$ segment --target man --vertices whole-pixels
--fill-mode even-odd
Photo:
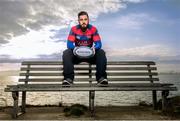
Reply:
[[[67,40],[67,48],[63,53],[63,62],[64,70],[63,74],[64,76],[63,85],[69,85],[73,84],[74,76],[74,64],[77,64],[81,62],[87,62],[93,64],[93,63],[96,64],[96,79],[98,84],[106,85],[108,84],[106,71],[106,67],[107,61],[105,53],[101,48],[102,44],[101,45],[101,40],[97,30],[95,26],[89,24],[89,17],[87,12],[83,11],[82,10],[79,14],[78,12],[78,20],[79,24],[75,26],[72,27]],[[91,48],[95,51],[95,55],[92,57],[84,59],[80,58],[73,54],[73,50],[77,47],[81,47],[79,46],[86,46]]]

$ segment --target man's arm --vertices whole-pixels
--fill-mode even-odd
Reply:
[[[95,49],[97,50],[101,48],[102,46],[101,39],[97,29],[96,29],[94,34],[93,35],[93,41],[95,45],[94,46]]]
[[[67,43],[67,48],[70,49],[74,49],[75,47],[74,42],[75,44],[75,34],[72,29],[71,30],[68,36]]]

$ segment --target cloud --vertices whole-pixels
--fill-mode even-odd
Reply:
[[[88,11],[91,19],[95,20],[101,14],[107,14],[112,12],[116,12],[127,7],[128,3],[140,3],[148,0],[83,0],[0,0],[0,38],[0,60],[12,59],[33,58],[57,58],[59,53],[60,55],[66,47],[66,34],[63,33],[68,33],[69,27],[76,23],[77,19],[77,13],[82,10]],[[148,45],[150,46],[137,47],[133,48],[115,49],[111,49],[107,52],[109,56],[153,56],[168,57],[168,55],[174,55],[169,48],[162,45]],[[117,26],[123,29],[132,29],[134,30],[141,29],[150,22],[162,22],[166,20],[158,20],[149,14],[143,13],[134,13],[121,16],[117,19]],[[177,25],[177,21],[173,19],[169,24]]]
[[[136,3],[148,1],[146,0],[122,0],[125,2],[129,2]]]
[[[88,12],[91,19],[95,20],[100,14],[104,13],[115,12],[121,9],[126,7],[126,2],[135,2],[131,0],[88,0],[90,1],[84,0],[0,0],[0,31],[1,29],[0,38],[0,55],[8,55],[13,58],[34,58],[40,55],[48,55],[53,53],[60,52],[66,47],[64,43],[64,37],[57,38],[58,34],[50,30],[54,29],[59,30],[72,25],[76,23],[77,19],[77,14],[79,11],[84,10]],[[141,2],[141,0],[139,1],[136,0],[136,2]]]
[[[0,52],[0,55],[10,55],[11,58],[17,58],[15,59],[26,58],[35,58],[39,56],[37,55],[41,55],[44,54],[49,55],[55,52],[61,52],[65,47],[65,43],[60,41],[60,42],[57,43],[55,39],[49,38],[54,35],[54,33],[49,31],[51,27],[47,27],[43,29],[37,32],[37,31],[32,30],[28,33],[24,35],[19,36],[10,40],[11,42],[4,45],[3,44]]]
[[[93,0],[89,1],[81,0],[41,0],[1,0],[0,3],[0,11],[1,9],[0,16],[1,19],[0,24],[1,36],[5,39],[9,39],[9,38],[21,35],[28,32],[28,28],[35,30],[39,30],[43,27],[47,25],[60,25],[74,21],[77,19],[77,14],[80,10],[84,10],[88,11],[91,17],[95,18],[101,13],[114,12],[116,11],[121,7],[118,0],[98,0],[100,1]]]
[[[123,16],[121,16],[121,17],[117,19],[117,24],[118,24],[120,28],[127,29],[137,29],[135,30],[143,28],[143,26],[149,22],[157,22],[158,20],[152,16],[144,13],[140,13],[136,14],[132,13],[134,14],[130,14]]]
[[[0,3],[0,28],[1,32],[0,36],[4,39],[8,39],[13,37],[14,36],[20,35],[24,33],[25,32],[27,32],[26,28],[23,27],[17,23],[18,19],[21,18],[22,18],[27,15],[28,12],[26,8],[26,4],[23,4],[23,2],[18,2],[20,1],[15,2],[14,0],[14,2],[9,0],[1,0]]]
[[[143,46],[131,48],[125,48],[121,49],[117,48],[107,48],[107,55],[112,57],[113,56],[130,56],[145,57],[166,57],[171,55],[172,56],[176,56],[178,55],[174,55],[174,54],[171,49],[166,46],[162,45],[146,45],[148,46]]]
[[[59,26],[66,23],[75,22],[77,19],[77,13],[82,10],[86,10],[89,14],[92,19],[97,19],[98,15],[102,13],[115,12],[122,8],[125,8],[127,2],[142,2],[142,0],[88,0],[90,1],[82,0],[24,0],[1,0],[0,3],[0,19],[1,17],[0,26],[1,34],[4,38],[9,39],[10,37],[14,37],[28,32],[28,28],[35,30],[38,30],[47,25],[59,25]]]
[[[76,23],[77,15],[78,11],[84,10],[88,11],[90,16],[95,19],[101,13],[106,13],[110,11],[113,12],[117,11],[120,7],[118,0],[105,0],[107,1],[102,0],[98,1],[94,0],[90,1],[80,0],[82,1],[76,0],[50,0],[52,1],[46,0],[4,0],[0,2],[0,11],[1,9],[0,16],[1,20],[0,21],[0,31],[1,29],[0,37],[1,41],[0,42],[0,55],[10,55],[11,58],[35,58],[39,55],[47,55],[58,52],[62,52],[66,47],[64,39],[66,38],[61,36],[54,31],[50,30],[60,30],[66,27],[67,29],[67,24],[71,24]]]
[[[0,47],[2,43],[3,44],[9,43],[8,42],[8,41],[1,38],[3,37],[0,37],[0,38]]]

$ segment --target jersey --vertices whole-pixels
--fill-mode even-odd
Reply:
[[[87,29],[85,32],[82,31],[80,27],[80,25],[77,25],[72,27],[70,32],[68,36],[67,43],[67,48],[72,49],[74,49],[76,45],[77,46],[86,46],[90,47],[94,46],[95,49],[100,49],[102,45],[101,43],[101,39],[95,26],[88,24]]]

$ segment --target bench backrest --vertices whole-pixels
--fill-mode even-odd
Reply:
[[[109,83],[124,82],[134,82],[138,81],[148,83],[152,83],[160,80],[157,78],[158,72],[157,74],[157,69],[155,66],[155,62],[149,61],[120,61],[116,62],[108,62],[107,65],[107,72]],[[63,77],[63,67],[62,62],[58,61],[23,61],[22,64],[21,69],[19,82],[28,83],[49,83],[62,83]],[[96,65],[90,65],[87,63],[80,63],[82,64],[75,65],[75,83],[87,83],[91,82],[96,83],[95,74]]]

